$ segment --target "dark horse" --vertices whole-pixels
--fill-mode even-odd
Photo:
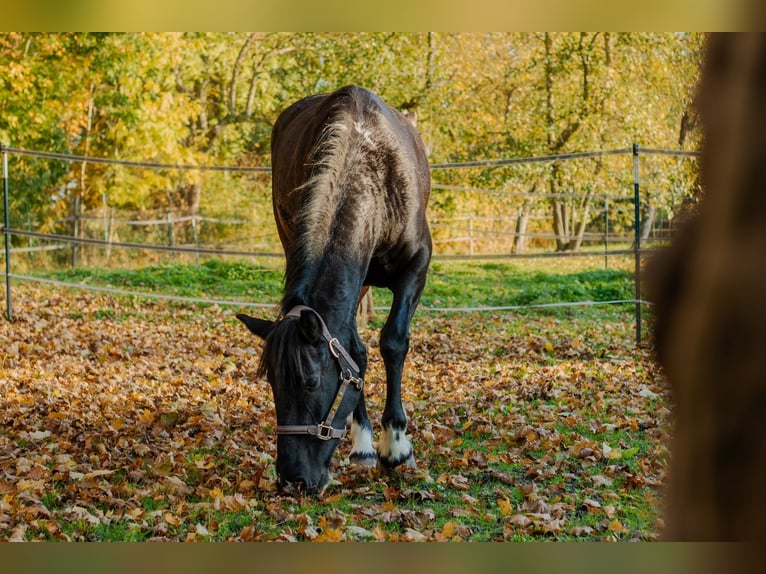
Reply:
[[[401,398],[402,369],[409,346],[409,326],[425,283],[432,247],[425,211],[430,192],[430,174],[425,148],[412,123],[373,93],[351,85],[330,94],[310,96],[286,108],[274,125],[271,141],[274,215],[287,259],[284,296],[278,321],[236,316],[265,343],[258,373],[266,376],[272,388],[277,415],[277,471],[280,483],[297,485],[308,492],[321,490],[328,484],[328,469],[334,450],[351,426],[351,462],[392,468],[402,464],[414,465],[413,448],[406,434],[407,420]],[[366,350],[356,329],[356,307],[367,286],[387,287],[393,294],[393,304],[380,336],[380,352],[385,364],[387,389],[381,434],[376,454],[362,388],[367,364]]]

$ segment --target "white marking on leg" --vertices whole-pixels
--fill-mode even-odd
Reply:
[[[395,465],[403,462],[409,458],[412,454],[412,445],[404,430],[398,430],[391,427],[385,427],[381,432],[381,437],[379,443],[379,455],[387,461]]]
[[[351,454],[367,454],[374,453],[372,433],[370,429],[361,426],[356,421],[352,421],[350,431],[352,442]]]

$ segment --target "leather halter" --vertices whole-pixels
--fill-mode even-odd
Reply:
[[[314,313],[319,320],[322,330],[322,335],[329,347],[330,352],[338,363],[340,370],[340,386],[328,413],[320,424],[308,425],[277,425],[276,430],[277,434],[307,434],[323,440],[340,439],[346,436],[348,429],[345,425],[342,429],[334,428],[332,424],[343,397],[350,384],[357,390],[361,391],[363,387],[363,380],[360,376],[360,370],[357,364],[337,339],[331,335],[324,321],[317,311],[305,305],[297,305],[285,314],[284,319],[292,317],[300,317],[302,311],[306,310]]]

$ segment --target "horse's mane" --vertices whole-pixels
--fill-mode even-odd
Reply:
[[[257,374],[261,378],[265,377],[271,381],[277,380],[284,381],[290,389],[294,382],[305,378],[304,368],[301,351],[302,347],[298,321],[292,320],[281,320],[276,323],[265,339]]]
[[[328,118],[309,158],[310,176],[299,189],[302,194],[301,211],[296,229],[296,234],[288,259],[286,285],[292,286],[293,292],[285,291],[282,307],[285,311],[296,304],[306,304],[305,295],[301,291],[317,272],[327,251],[338,217],[338,211],[343,202],[342,197],[346,190],[343,184],[344,168],[353,150],[354,141],[361,136],[355,126],[355,113],[365,104],[359,100],[359,93],[354,90],[344,90],[328,104],[328,109],[319,111]]]

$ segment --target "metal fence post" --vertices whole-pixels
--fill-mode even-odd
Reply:
[[[9,321],[13,321],[12,306],[11,286],[10,241],[10,236],[8,232],[10,228],[9,207],[8,170],[8,152],[5,144],[0,144],[2,148],[2,170],[3,192],[4,216],[4,225],[3,230],[4,234],[5,260],[6,292],[6,305],[7,309],[6,316]]]
[[[636,346],[640,345],[641,341],[641,299],[640,262],[640,208],[639,203],[640,199],[639,192],[639,144],[633,143],[633,178],[634,196],[633,200],[634,204],[634,226],[635,230],[634,245],[635,269],[635,295],[636,301],[635,305],[636,325]]]
[[[604,209],[605,213],[604,232],[604,256],[605,270],[608,270],[609,266],[608,262],[609,254],[608,248],[609,238],[609,207],[608,196],[606,193],[604,196]]]
[[[76,240],[80,237],[80,195],[75,195],[73,199],[73,207],[72,205],[73,212],[72,235],[75,240],[72,244],[71,261],[72,270],[76,268],[78,264],[78,253],[79,245]]]
[[[469,255],[472,257],[474,254],[474,232],[473,217],[469,217]]]
[[[194,214],[191,219],[194,245],[198,251],[200,248],[199,239],[198,224],[198,220],[200,216],[198,214]],[[199,253],[195,253],[195,263],[199,265]]]

